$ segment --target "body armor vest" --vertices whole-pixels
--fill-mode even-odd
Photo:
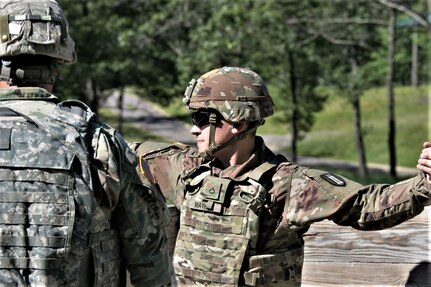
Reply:
[[[302,245],[297,249],[277,254],[255,255],[259,238],[260,217],[262,208],[267,202],[267,195],[266,182],[270,181],[278,164],[266,162],[250,172],[246,178],[240,181],[211,175],[211,168],[204,165],[200,167],[185,178],[187,192],[181,208],[181,222],[174,253],[173,262],[179,285],[188,286],[192,285],[235,286],[242,285],[255,286],[293,286],[300,285],[303,251]],[[299,239],[294,232],[290,238],[285,238],[287,246],[298,246]]]
[[[19,101],[1,102],[0,113],[0,266],[0,285],[21,286],[119,286],[119,247],[118,236],[110,228],[108,219],[98,205],[93,193],[93,185],[86,143],[86,136],[88,124],[93,114],[82,104],[64,104],[65,108],[45,102],[31,101],[27,103],[35,113],[26,113],[19,109],[25,105]]]

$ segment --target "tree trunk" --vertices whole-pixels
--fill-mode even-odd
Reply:
[[[361,118],[360,97],[360,93],[354,84],[350,90],[351,95],[351,101],[353,109],[355,136],[356,149],[357,149],[359,165],[358,172],[362,177],[368,177],[368,170],[367,165],[365,148],[361,124]],[[349,59],[351,67],[351,72],[352,80],[354,80],[358,77],[357,72],[357,68],[358,64],[356,59],[353,54]]]
[[[94,81],[91,77],[86,78],[85,87],[85,91],[86,99],[85,101],[92,111],[97,114],[98,112],[99,103],[98,98],[97,86]]]
[[[390,175],[395,178],[396,176],[396,150],[395,141],[396,137],[395,116],[395,109],[394,92],[393,81],[394,69],[395,47],[396,38],[395,31],[396,10],[392,8],[388,26],[389,33],[388,46],[388,64],[387,85],[388,107],[388,117],[389,130],[388,141],[390,165]]]
[[[292,162],[297,162],[297,152],[298,130],[298,126],[297,128],[299,118],[298,111],[297,89],[296,82],[296,75],[294,57],[292,51],[288,51],[288,56],[290,73],[290,84],[292,99],[292,104],[291,109],[292,113],[291,126],[291,135],[292,133],[291,141],[291,145],[292,153],[291,158]]]
[[[120,88],[118,100],[117,105],[119,113],[118,114],[118,125],[117,129],[121,134],[123,131],[123,109],[124,95],[124,91],[125,89],[123,84]]]
[[[418,45],[417,40],[418,42],[418,36],[417,32],[413,32],[412,34],[412,38],[411,63],[411,86],[414,87],[418,87],[419,82],[418,79]]]

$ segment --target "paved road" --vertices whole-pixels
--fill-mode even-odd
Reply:
[[[124,101],[124,107],[123,116],[126,121],[142,128],[154,134],[161,136],[167,141],[176,142],[180,142],[193,145],[195,138],[189,132],[191,126],[175,119],[170,118],[165,112],[149,102],[145,101],[134,95],[126,95]],[[351,170],[357,170],[357,163],[337,160],[305,157],[298,157],[298,163],[307,166],[325,168],[335,168]],[[290,135],[262,135],[267,146],[275,152],[278,153],[287,148],[290,142]],[[118,94],[114,94],[105,101],[104,106],[109,108],[114,112],[118,112],[117,104],[118,98]],[[412,176],[416,174],[417,170],[413,168],[398,167],[397,172],[399,176]],[[389,170],[387,165],[369,163],[368,166],[371,172],[375,171],[388,172]]]
[[[189,132],[190,127],[182,122],[171,118],[160,109],[149,102],[144,101],[135,95],[128,95],[124,97],[123,108],[124,106],[123,117],[128,123],[132,123],[140,127],[153,134],[161,136],[167,141],[187,143],[188,144],[194,143],[194,137]],[[105,101],[104,107],[110,108],[114,113],[119,113],[117,105],[119,93],[115,93]]]

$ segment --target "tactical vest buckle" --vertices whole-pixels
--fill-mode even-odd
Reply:
[[[264,278],[264,274],[257,272],[245,272],[243,276],[244,278],[245,284],[250,286],[263,285],[264,285],[265,281]]]

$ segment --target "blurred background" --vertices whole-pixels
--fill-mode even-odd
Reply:
[[[265,79],[276,106],[276,113],[258,131],[276,151],[287,155],[292,161],[329,168],[329,162],[336,171],[362,182],[392,181],[411,174],[416,164],[423,142],[429,138],[430,124],[429,116],[430,64],[431,0],[234,0],[60,0],[70,24],[69,30],[76,44],[78,63],[63,67],[62,79],[58,81],[54,93],[62,99],[73,98],[82,100],[113,126],[119,129],[128,141],[160,140],[194,142],[192,137],[187,138],[188,111],[181,104],[182,95],[189,81],[212,69],[226,65],[250,67]],[[411,168],[403,174],[404,167]]]

